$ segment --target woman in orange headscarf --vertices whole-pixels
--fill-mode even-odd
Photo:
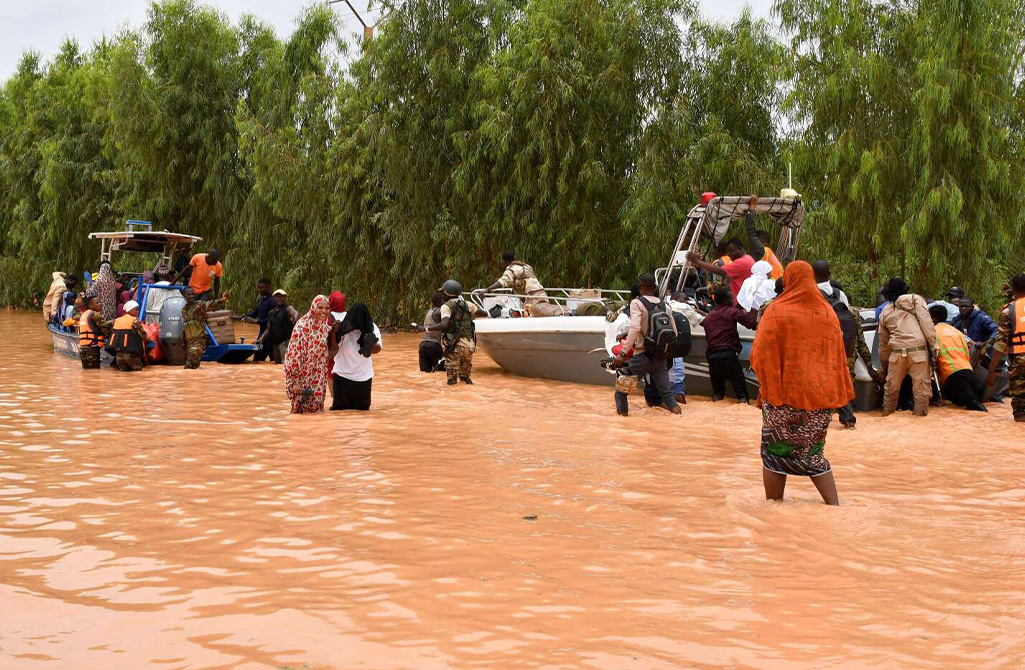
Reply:
[[[834,480],[829,462],[824,456],[826,433],[834,412],[854,399],[854,394],[842,335],[837,317],[816,286],[811,265],[798,260],[787,267],[783,276],[784,290],[769,306],[759,324],[750,360],[761,387],[760,397],[763,413],[761,452],[763,467],[763,480],[767,499],[782,499],[787,475],[809,476],[827,504],[839,504]]]

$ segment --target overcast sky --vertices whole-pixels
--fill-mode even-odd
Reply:
[[[149,0],[0,0],[0,80],[6,79],[15,69],[23,51],[29,49],[38,50],[46,59],[56,53],[64,37],[75,37],[85,49],[101,36],[114,34],[122,27],[138,27],[144,22]],[[252,13],[273,26],[281,38],[291,33],[296,17],[308,0],[203,0],[205,4],[215,5],[235,20],[244,13]],[[706,16],[728,20],[736,16],[743,4],[749,4],[757,15],[768,16],[771,0],[698,0]],[[343,3],[336,6],[348,28],[355,32],[360,26]],[[362,11],[368,7],[368,0],[351,0],[356,9]],[[372,23],[377,11],[370,11],[363,14],[368,23]]]

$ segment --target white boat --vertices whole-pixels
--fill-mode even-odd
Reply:
[[[616,378],[604,369],[600,361],[611,354],[606,332],[610,321],[600,316],[536,317],[479,319],[476,324],[478,342],[482,349],[506,371],[524,376],[583,383],[613,385]],[[655,272],[661,296],[687,294],[686,303],[703,313],[710,305],[705,287],[707,280],[687,259],[687,252],[697,251],[703,242],[712,247],[725,236],[732,222],[746,215],[749,209],[748,196],[709,197],[691,210],[674,246],[667,266]],[[785,263],[791,262],[796,256],[805,209],[798,196],[758,199],[754,212],[772,217],[780,228],[776,254]],[[708,372],[704,332],[699,325],[692,325],[692,350],[685,359],[687,394],[712,395]],[[866,366],[859,360],[856,366],[858,405],[867,408],[878,403],[879,394]],[[749,365],[749,355],[755,332],[746,328],[739,327],[743,349],[740,356],[751,397],[757,397],[758,381]],[[586,289],[547,289],[549,299],[572,311],[582,302],[588,302]],[[491,293],[474,292],[474,298],[482,307],[491,308],[503,302],[524,300],[529,296],[514,296],[505,290]],[[874,311],[862,311],[867,342],[876,350]],[[592,300],[626,299],[627,292],[591,290]]]

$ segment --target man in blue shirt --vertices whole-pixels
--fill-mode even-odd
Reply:
[[[953,319],[952,325],[963,333],[978,346],[973,353],[973,358],[981,351],[989,352],[990,347],[996,342],[998,327],[991,317],[982,310],[976,307],[972,298],[964,297],[959,300],[959,315]]]
[[[272,287],[270,278],[262,278],[257,281],[258,299],[253,311],[236,318],[247,323],[254,323],[259,325],[259,335],[262,336],[267,327],[269,312],[277,306],[271,293]],[[254,354],[253,362],[261,362],[267,359],[270,354],[270,346],[265,346]]]

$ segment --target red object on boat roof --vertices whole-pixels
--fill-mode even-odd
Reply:
[[[709,191],[710,192],[703,192],[701,198],[701,205],[706,207],[708,203],[717,196],[717,194]]]

